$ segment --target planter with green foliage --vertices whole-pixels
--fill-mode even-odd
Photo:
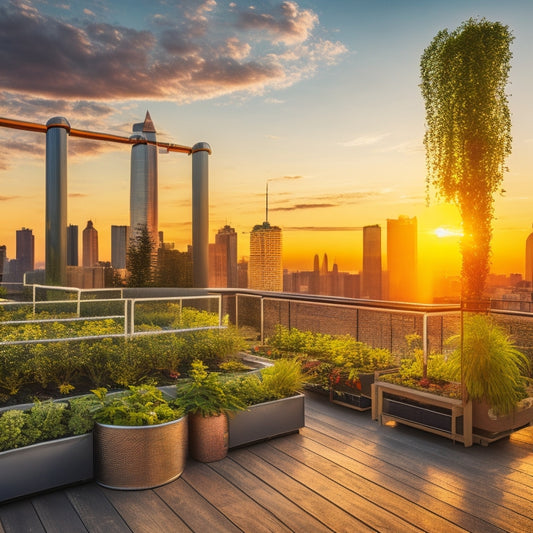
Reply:
[[[530,363],[527,357],[519,351],[508,334],[489,317],[482,314],[473,314],[465,318],[463,331],[462,348],[455,351],[450,361],[454,376],[462,382],[467,395],[467,399],[473,401],[473,432],[486,438],[495,439],[504,436],[515,430],[528,425],[533,421],[533,399],[525,377],[530,372]]]
[[[374,347],[356,340],[352,335],[332,335],[310,332],[304,332],[297,329],[278,326],[275,332],[268,340],[273,356],[282,357],[298,356],[304,362],[307,378],[306,389],[327,394],[332,402],[359,410],[371,409],[371,386],[374,381],[374,372],[397,367],[397,361],[389,350]]]
[[[525,377],[529,369],[529,360],[515,346],[507,333],[487,315],[473,314],[464,318],[462,343],[459,335],[454,338],[459,345],[449,357],[434,353],[428,357],[426,373],[424,377],[420,350],[415,350],[413,359],[404,359],[398,373],[383,375],[374,387],[373,418],[383,421],[391,419],[470,443],[487,444],[507,436],[514,431],[530,424],[533,420],[533,399]]]
[[[229,389],[247,406],[246,410],[234,413],[229,418],[229,447],[233,448],[283,435],[296,432],[305,425],[304,400],[304,395],[300,392],[303,386],[303,377],[301,369],[301,364],[298,360],[280,359],[275,362],[273,366],[262,369],[259,376],[255,375],[244,376],[228,383]]]
[[[187,457],[187,418],[182,409],[174,404],[170,398],[165,398],[163,392],[153,386],[132,387],[124,393],[107,394],[106,388],[93,391],[100,405],[95,414],[96,421],[94,434],[95,458],[95,476],[98,483],[108,488],[130,490],[153,488],[165,484],[178,478],[184,470]]]
[[[93,479],[93,436],[91,432],[93,423],[90,413],[90,401],[86,398],[76,398],[66,402],[50,402],[36,403],[26,410],[16,409],[5,409],[0,414],[0,502],[48,490]]]
[[[189,415],[189,453],[192,458],[202,462],[214,462],[222,459],[227,455],[228,447],[228,413],[239,410],[245,407],[242,401],[227,388],[219,373],[207,371],[207,367],[200,360],[193,361],[189,379],[178,385],[176,391],[176,401]]]

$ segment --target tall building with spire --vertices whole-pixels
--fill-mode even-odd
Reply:
[[[281,228],[274,226],[273,227],[266,220],[263,224],[254,226],[250,236],[250,252],[248,272],[248,285],[250,289],[268,291],[283,292],[282,247],[282,233]]]
[[[148,110],[144,122],[134,124],[131,139],[145,139],[149,143],[133,145],[131,153],[130,200],[130,229],[132,238],[139,236],[139,227],[146,226],[153,242],[155,254],[159,243],[158,226],[158,165],[156,139],[156,131]]]
[[[378,224],[363,227],[363,264],[361,284],[361,298],[382,299],[382,265],[381,242],[381,228]]]
[[[95,229],[91,220],[89,220],[86,227],[83,231],[82,237],[83,243],[83,267],[93,267],[97,265],[98,261],[98,233],[96,229]]]
[[[389,300],[405,302],[412,302],[417,301],[418,297],[417,252],[417,221],[416,217],[410,218],[406,216],[401,216],[397,219],[387,219],[387,258],[389,289]]]
[[[282,243],[282,229],[276,226],[271,226],[268,220],[268,180],[266,186],[266,207],[265,211],[266,215],[264,224],[254,226],[250,234],[250,253],[248,271],[248,287],[252,289],[266,291],[283,292]]]

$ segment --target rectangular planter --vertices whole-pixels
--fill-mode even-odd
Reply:
[[[351,392],[339,391],[333,388],[330,393],[330,402],[352,408],[357,410],[364,411],[371,409],[372,401],[371,403],[371,398],[361,394],[355,394]]]
[[[0,502],[68,485],[93,479],[93,433],[83,435],[63,438],[51,441],[44,442],[21,448],[0,452]]]
[[[471,446],[473,442],[472,431],[472,405],[469,401],[465,406],[460,400],[381,381],[376,381],[373,386],[372,397],[372,418],[377,420],[382,424],[392,421],[404,424],[458,441],[463,442],[465,446]]]
[[[229,416],[229,448],[237,447],[295,432],[305,425],[304,398],[303,393],[290,397],[254,405],[245,411],[239,411]]]
[[[408,400],[397,396],[385,394],[383,400],[383,407],[382,414],[391,415],[400,419],[417,423],[421,425],[451,433],[452,431],[452,410]],[[462,434],[462,417],[457,418],[458,425],[457,432]]]

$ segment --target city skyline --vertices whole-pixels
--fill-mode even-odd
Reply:
[[[8,67],[16,60],[22,63],[6,74],[0,116],[45,122],[53,116],[65,116],[72,126],[128,136],[132,125],[149,110],[161,139],[191,145],[202,140],[210,143],[214,153],[210,158],[210,243],[218,229],[229,223],[239,233],[239,257],[246,255],[248,234],[263,212],[265,183],[270,183],[270,221],[284,231],[283,268],[309,270],[309,256],[326,253],[345,271],[362,271],[362,227],[405,216],[418,218],[420,270],[451,273],[459,272],[459,219],[455,208],[432,201],[428,208],[425,203],[424,120],[423,105],[418,86],[420,55],[437,32],[446,27],[452,29],[471,16],[508,23],[515,37],[509,90],[514,142],[504,183],[505,195],[497,198],[492,272],[525,272],[525,243],[533,221],[529,212],[533,194],[529,153],[532,141],[528,50],[532,44],[529,29],[533,20],[533,5],[524,1],[433,1],[365,2],[336,0],[325,6],[318,1],[260,2],[252,8],[243,2],[197,2],[194,8],[158,5],[124,9],[122,3],[66,2],[62,8],[45,3],[0,2],[1,17],[14,28],[27,27],[29,43],[46,34],[50,51],[49,77],[42,73],[34,58],[7,40],[0,55],[0,65]],[[129,149],[69,138],[69,225],[92,219],[100,234],[100,258],[111,260],[111,225],[129,225]],[[1,196],[0,245],[7,245],[7,257],[14,258],[14,232],[21,227],[34,228],[36,263],[44,261],[44,135],[4,129],[0,133],[5,148],[0,158]],[[181,251],[191,243],[190,159],[160,153],[160,231]],[[72,28],[72,57],[65,57],[53,38]],[[67,86],[58,85],[57,59],[64,57],[71,78]],[[94,45],[94,62],[73,62],[84,58],[81,38]],[[129,44],[131,57],[114,73],[105,70],[113,59],[124,58]],[[195,62],[196,57],[205,57],[205,71]],[[157,66],[166,68],[146,82]],[[180,69],[190,76],[178,79]],[[225,44],[214,52],[213,43]]]

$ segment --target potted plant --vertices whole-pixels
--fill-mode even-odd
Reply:
[[[221,460],[227,455],[228,447],[228,422],[227,413],[245,408],[243,402],[228,390],[218,372],[208,372],[207,367],[202,361],[196,360],[191,364],[190,379],[176,386],[176,401],[189,414],[189,452],[191,457],[202,462],[211,462]]]
[[[493,437],[528,425],[533,419],[533,398],[529,397],[526,376],[530,370],[530,362],[526,355],[519,351],[506,331],[487,315],[481,314],[471,314],[465,318],[463,330],[462,345],[455,350],[450,359],[450,363],[453,377],[462,382],[467,399],[473,402],[473,419],[474,433],[482,433]]]
[[[130,490],[152,488],[165,484],[179,477],[183,471],[187,456],[187,418],[182,408],[174,404],[172,399],[167,399],[159,389],[151,385],[132,387],[127,391],[109,395],[104,387],[92,391],[99,402],[95,414],[95,480],[101,485],[109,488]]]
[[[261,369],[260,375],[254,374],[234,379],[228,383],[228,389],[247,406],[246,410],[235,413],[229,417],[229,448],[236,447],[298,431],[305,423],[303,386],[304,378],[300,361],[296,359],[278,359],[272,366]]]
[[[5,409],[0,412],[0,502],[43,491],[92,479],[93,475],[93,438],[91,433],[93,421],[90,411],[91,402],[88,397],[72,398],[69,402],[36,402],[35,404]]]

